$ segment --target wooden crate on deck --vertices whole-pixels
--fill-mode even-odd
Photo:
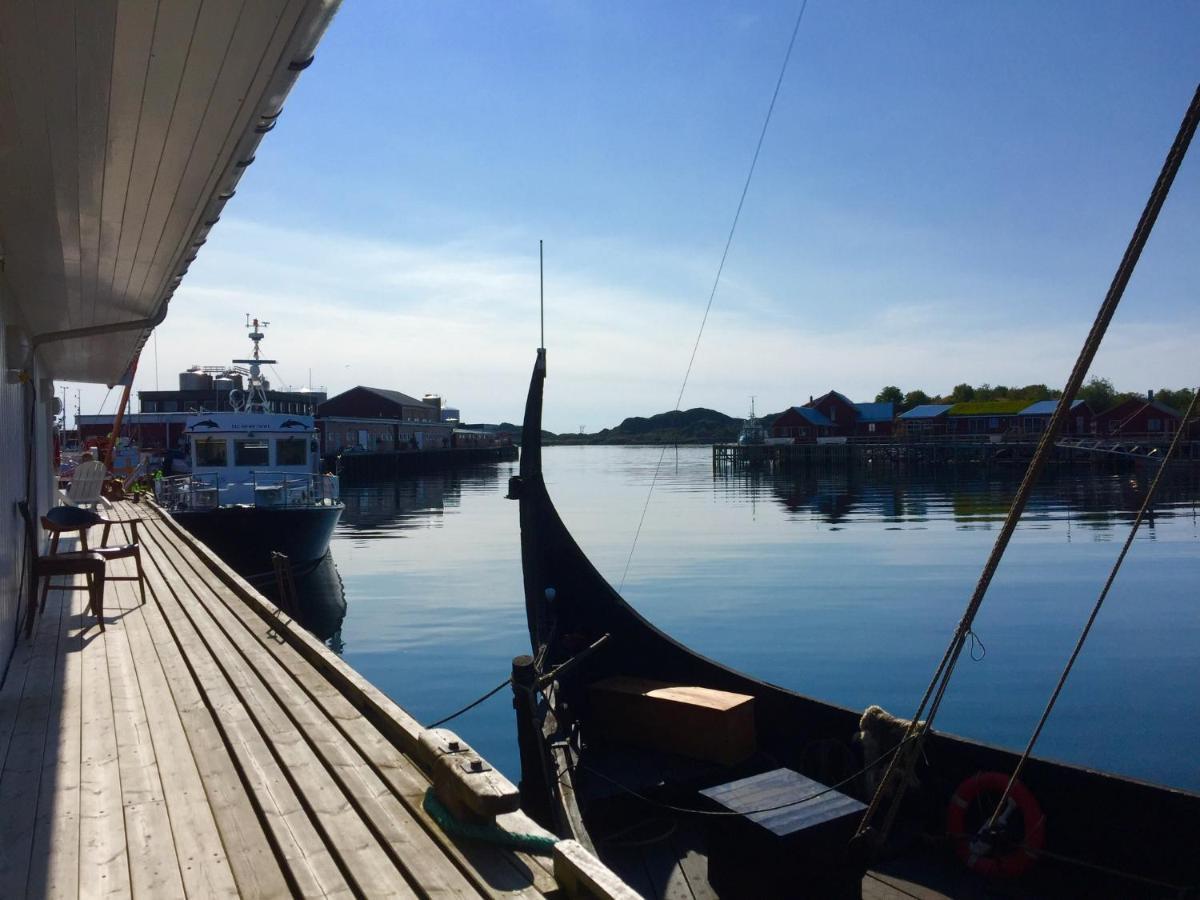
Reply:
[[[608,740],[733,766],[749,757],[757,750],[753,696],[708,688],[673,684],[625,676],[615,676],[590,684],[591,721]]]

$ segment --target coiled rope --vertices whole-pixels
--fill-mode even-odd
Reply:
[[[907,729],[905,739],[916,735],[919,747],[932,725],[969,633],[995,572],[1022,515],[1032,490],[1046,463],[1076,395],[1099,347],[1171,188],[1200,120],[1200,89],[1198,85],[1152,191],[1054,412],[1015,496],[1007,516],[964,613]],[[881,806],[899,757],[894,755],[860,823],[857,835],[863,835],[871,825]],[[879,834],[877,847],[886,840],[910,780],[903,777],[898,779]],[[916,754],[912,754],[903,764],[906,774],[915,763]]]

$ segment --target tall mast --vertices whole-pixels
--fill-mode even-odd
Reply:
[[[277,360],[261,358],[259,344],[266,336],[261,330],[270,324],[266,321],[261,321],[246,314],[246,327],[252,329],[249,336],[253,343],[252,355],[250,359],[234,359],[232,363],[249,365],[250,381],[247,387],[244,403],[240,411],[255,412],[265,412],[267,407],[267,398],[261,375],[261,365],[274,364]]]

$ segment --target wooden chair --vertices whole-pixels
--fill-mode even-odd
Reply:
[[[125,558],[133,558],[137,575],[132,576],[107,576],[108,581],[138,581],[142,605],[146,603],[144,574],[140,554],[140,543],[138,537],[138,525],[141,519],[132,519],[121,522],[107,519],[90,510],[69,506],[59,506],[51,509],[41,520],[42,526],[52,536],[49,557],[57,557],[60,537],[64,534],[78,533],[82,553],[89,552],[100,556],[106,561]],[[131,528],[133,541],[129,544],[109,547],[107,543],[112,525],[128,524]],[[103,527],[101,545],[96,548],[89,548],[87,540],[88,529],[98,525]],[[76,586],[52,585],[48,577],[42,587],[39,614],[44,611],[48,590],[52,587],[67,589],[80,589]]]
[[[83,586],[71,585],[67,589],[89,591],[89,606],[99,622],[101,631],[105,630],[103,618],[103,596],[106,562],[104,557],[97,552],[83,551],[43,556],[37,553],[37,535],[28,505],[25,501],[18,501],[18,508],[25,524],[27,548],[32,565],[32,574],[26,610],[25,633],[26,638],[31,637],[35,618],[39,610],[37,587],[40,579],[46,579],[47,584],[52,577],[67,575],[85,575],[87,584]],[[46,595],[43,591],[43,604]]]
[[[68,489],[58,491],[64,503],[70,506],[84,506],[109,505],[107,500],[101,495],[106,473],[105,464],[98,460],[80,463],[73,474]]]

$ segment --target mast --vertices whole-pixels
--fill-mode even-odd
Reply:
[[[140,353],[132,360],[124,380],[124,386],[120,403],[114,420],[112,436],[105,454],[104,462],[106,472],[111,471],[116,445],[118,441],[123,418],[128,405],[132,385],[137,368],[138,361],[140,357]]]
[[[261,358],[259,345],[266,335],[261,330],[271,323],[246,315],[246,327],[253,329],[248,336],[253,341],[252,357],[248,359],[234,359],[232,363],[249,365],[250,380],[247,386],[246,395],[239,411],[261,413],[267,411],[267,398],[261,375],[261,365],[274,364],[277,360]]]

